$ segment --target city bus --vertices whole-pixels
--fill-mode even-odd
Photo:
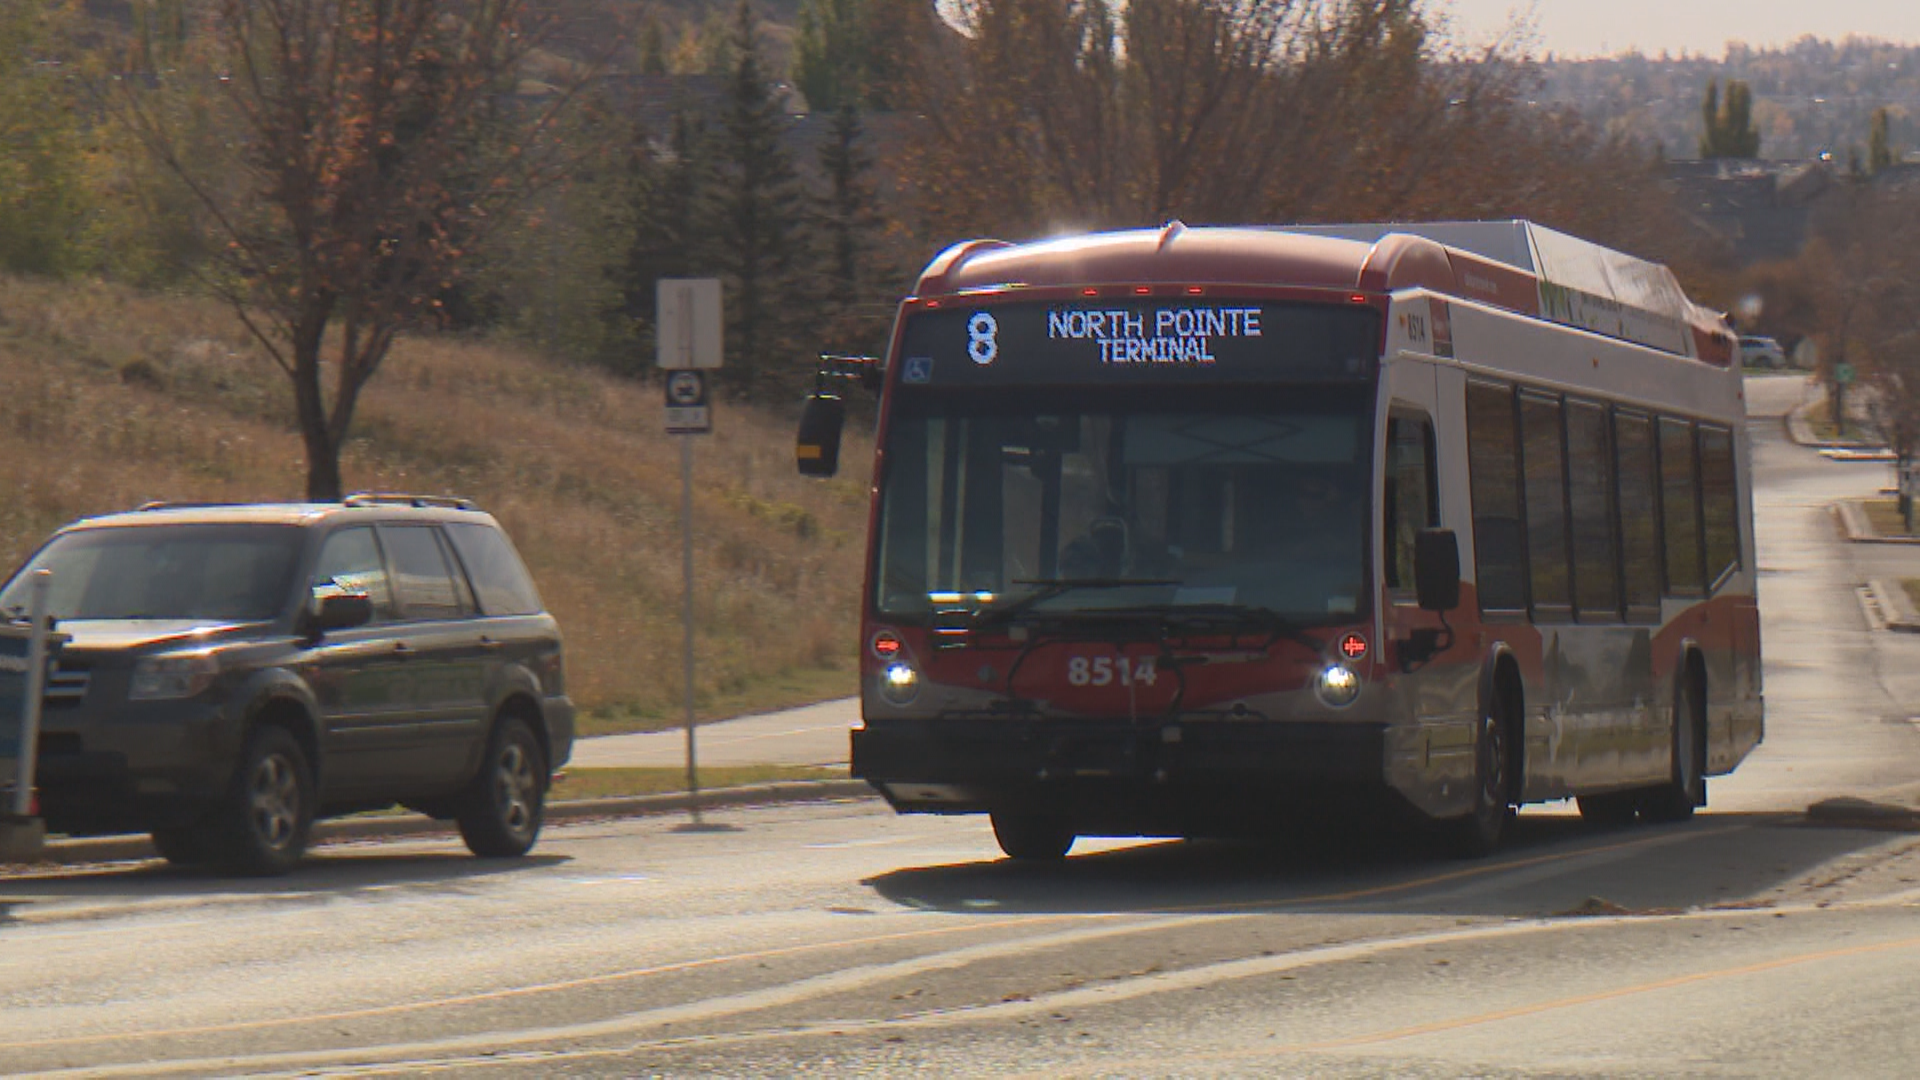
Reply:
[[[1291,832],[1382,807],[1465,858],[1490,852],[1520,805],[1576,798],[1582,816],[1611,824],[1685,819],[1706,802],[1706,777],[1730,772],[1762,739],[1764,725],[1747,439],[1736,339],[1724,317],[1690,301],[1668,268],[1523,221],[1133,230],[1030,242],[966,241],[935,257],[900,308],[887,354],[859,371],[880,393],[861,635],[861,721],[852,733],[851,767],[901,813],[987,813],[1002,851],[1017,860],[1058,860],[1080,836],[1204,836]],[[837,468],[845,384],[826,368],[800,424],[800,471],[823,476]]]

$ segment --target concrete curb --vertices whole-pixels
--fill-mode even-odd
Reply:
[[[1847,540],[1858,543],[1873,543],[1897,545],[1920,545],[1920,537],[1880,535],[1873,527],[1864,508],[1864,502],[1869,500],[1851,499],[1833,503],[1833,510]]]
[[[1808,823],[1825,827],[1868,829],[1884,831],[1920,832],[1920,809],[1885,803],[1878,803],[1856,798],[1843,797],[1825,800],[1808,807],[1804,815]]]
[[[1920,633],[1920,615],[1906,590],[1898,580],[1874,579],[1867,582],[1888,629],[1907,633]]]
[[[1824,402],[1824,396],[1816,400],[1804,403],[1791,410],[1784,416],[1783,421],[1787,437],[1798,445],[1816,449],[1855,450],[1885,450],[1884,441],[1866,440],[1824,440],[1813,434],[1807,415],[1815,405]]]
[[[854,780],[786,782],[704,790],[696,799],[684,793],[558,801],[546,806],[546,823],[636,817],[688,812],[696,806],[703,810],[809,802],[856,800],[879,797],[866,782]],[[341,818],[316,823],[310,844],[315,847],[352,841],[458,834],[454,824],[410,814]],[[150,859],[159,857],[146,835],[129,835],[48,842],[35,860],[12,865],[73,865]]]

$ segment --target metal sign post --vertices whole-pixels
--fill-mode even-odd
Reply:
[[[666,431],[681,443],[683,572],[683,670],[687,784],[690,812],[689,830],[704,830],[699,804],[696,737],[693,528],[693,439],[712,430],[706,371],[719,368],[722,358],[720,282],[716,279],[660,279],[657,285],[656,306],[657,365],[665,370]]]
[[[9,648],[0,652],[0,664],[8,674],[19,674],[22,687],[15,738],[11,740],[15,752],[10,805],[0,812],[0,862],[36,857],[44,844],[44,823],[33,814],[39,730],[45,690],[49,645],[47,612],[52,572],[43,569],[35,572],[30,582],[29,627],[25,634],[7,633]]]

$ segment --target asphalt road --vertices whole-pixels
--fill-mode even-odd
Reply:
[[[552,829],[533,859],[502,865],[470,860],[449,840],[329,848],[286,880],[235,883],[150,863],[82,868],[0,881],[0,1074],[74,1070],[93,1075],[494,1072],[512,1075],[823,1075],[1212,1076],[1912,1075],[1920,1033],[1920,835],[1806,827],[1797,812],[1814,798],[1845,794],[1897,798],[1920,778],[1920,737],[1904,710],[1920,679],[1920,637],[1872,632],[1852,593],[1861,569],[1824,514],[1826,501],[1884,479],[1884,467],[1825,463],[1756,424],[1769,741],[1739,773],[1712,783],[1713,809],[1687,825],[1597,831],[1557,806],[1523,813],[1510,848],[1483,863],[1449,862],[1395,837],[1319,837],[1282,845],[1084,842],[1064,866],[1037,869],[1001,861],[981,820],[895,817],[872,801],[710,814],[722,831],[683,831],[661,818]],[[1755,387],[1758,413],[1784,390]]]

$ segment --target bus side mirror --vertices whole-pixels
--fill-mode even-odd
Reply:
[[[1442,612],[1451,610],[1459,605],[1461,585],[1458,542],[1454,531],[1445,529],[1424,529],[1417,533],[1415,540],[1414,574],[1419,607],[1424,610]]]
[[[842,434],[845,418],[845,402],[838,395],[817,391],[808,397],[800,420],[796,454],[798,470],[804,476],[829,477],[836,475]]]

